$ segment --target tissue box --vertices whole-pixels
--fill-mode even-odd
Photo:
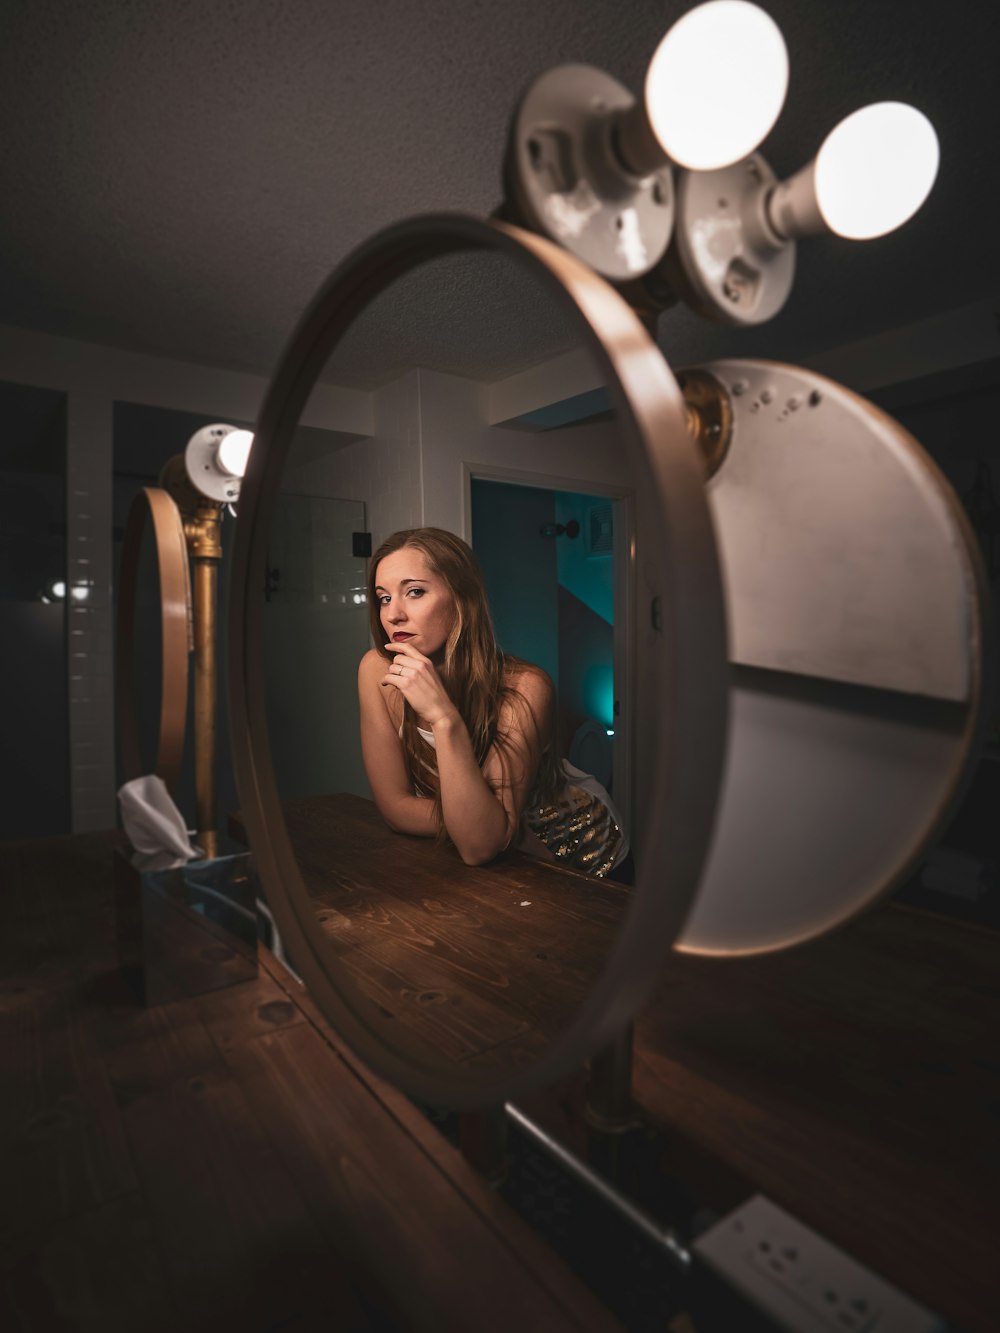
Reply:
[[[257,938],[256,881],[250,852],[234,843],[223,843],[224,854],[210,860],[193,860],[172,870],[140,870],[133,849],[126,842],[115,847],[114,886],[118,956],[123,971],[147,1007],[206,993],[257,977]]]

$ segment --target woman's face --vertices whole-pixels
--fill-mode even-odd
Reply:
[[[443,659],[445,646],[455,623],[456,611],[451,592],[441,577],[432,571],[423,553],[415,548],[405,547],[381,559],[375,574],[375,590],[380,606],[380,620],[387,639],[392,643],[410,642],[425,656],[439,662]]]

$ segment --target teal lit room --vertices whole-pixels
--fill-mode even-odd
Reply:
[[[0,1193],[0,1329],[61,1330],[586,1330],[634,1333],[992,1333],[1000,1308],[994,1251],[1000,1228],[1000,708],[996,656],[1000,546],[1000,293],[993,268],[1000,17],[980,6],[850,0],[587,3],[181,4],[10,0],[0,16],[0,694],[5,710],[0,820]]]

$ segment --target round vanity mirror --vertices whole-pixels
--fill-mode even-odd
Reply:
[[[188,656],[190,644],[190,595],[187,554],[182,519],[173,499],[160,487],[146,487],[136,493],[129,508],[123,540],[116,634],[116,722],[125,781],[153,772],[173,791],[181,771],[187,722]]]
[[[238,511],[230,602],[230,708],[240,816],[290,961],[333,1026],[370,1064],[414,1097],[459,1108],[498,1102],[566,1070],[611,1039],[634,1015],[691,906],[709,845],[725,749],[728,676],[722,582],[703,474],[676,381],[634,314],[603,280],[544,240],[499,223],[439,215],[390,227],[354,253],[320,291],[285,351],[263,406]],[[524,820],[505,848],[459,846],[469,825],[447,823],[444,769],[456,751],[439,749],[430,695],[406,695],[396,679],[423,658],[457,692],[492,655],[483,638],[480,576],[504,658],[496,668],[513,716],[535,727]],[[580,853],[580,829],[547,822],[553,809],[591,800],[598,778],[607,835],[590,860]],[[632,843],[634,884],[614,877],[626,865],[624,837]],[[441,624],[417,600],[440,590]],[[379,548],[398,531],[416,533],[379,556]],[[482,571],[466,578],[468,543]],[[489,773],[491,749],[472,759]]]
[[[696,902],[675,947],[710,954],[754,953],[787,947],[830,930],[886,894],[912,873],[951,813],[976,756],[986,682],[990,679],[989,593],[976,543],[958,499],[925,451],[898,423],[852,392],[815,373],[787,365],[733,359],[704,367],[731,405],[730,444],[708,488],[725,575],[732,667],[728,756],[713,842]]]

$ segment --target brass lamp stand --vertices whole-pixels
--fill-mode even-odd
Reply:
[[[217,663],[216,640],[218,617],[218,571],[222,556],[221,527],[224,505],[208,498],[197,490],[189,479],[183,453],[169,459],[160,473],[160,485],[174,500],[181,515],[191,572],[193,627],[195,816],[197,841],[209,859],[217,857],[219,843],[216,780],[216,759]]]

